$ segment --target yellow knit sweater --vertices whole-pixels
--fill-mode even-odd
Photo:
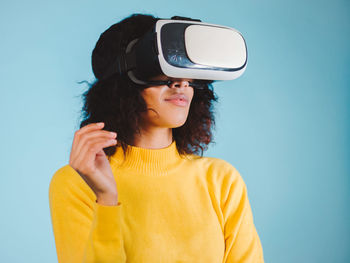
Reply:
[[[238,171],[230,164],[222,159],[192,155],[180,156],[177,150],[175,140],[170,146],[160,149],[147,149],[133,146],[129,146],[131,150],[124,161],[122,148],[118,147],[116,153],[109,159],[117,185],[119,204],[114,206],[106,206],[96,203],[96,195],[74,169],[70,165],[66,165],[57,170],[51,180],[49,188],[49,201],[53,231],[59,263],[79,263],[86,262],[117,263],[121,262],[140,263],[173,263],[177,262],[206,263],[232,262],[243,263],[264,263],[262,246],[253,221],[253,217],[247,194],[247,188]]]

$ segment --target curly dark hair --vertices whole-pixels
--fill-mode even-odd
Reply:
[[[104,151],[108,158],[116,152],[116,147],[121,146],[126,153],[128,147],[126,146],[132,142],[136,133],[140,133],[139,125],[141,113],[147,111],[147,105],[141,94],[143,86],[134,83],[128,78],[126,74],[110,74],[109,70],[115,63],[119,52],[118,48],[117,41],[124,47],[131,41],[141,36],[155,24],[158,19],[151,15],[139,14],[133,14],[123,20],[111,26],[104,32],[100,36],[92,53],[92,67],[96,80],[92,83],[88,83],[89,89],[81,95],[83,99],[82,120],[80,124],[80,128],[91,123],[101,122],[105,122],[104,130],[117,132],[117,145],[104,148]],[[186,122],[181,127],[173,128],[173,138],[176,142],[178,152],[182,155],[187,154],[198,154],[201,149],[200,157],[203,157],[203,151],[207,149],[208,144],[212,142],[212,130],[215,124],[213,105],[218,99],[213,91],[213,86],[210,84],[203,84],[202,90],[194,88],[194,93]]]

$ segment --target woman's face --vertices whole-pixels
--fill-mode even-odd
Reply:
[[[193,87],[189,86],[189,81],[193,81],[190,79],[171,79],[173,81],[171,85],[153,86],[145,88],[141,93],[142,96],[146,102],[148,110],[141,116],[142,124],[148,126],[154,126],[168,128],[174,128],[182,126],[186,121],[194,92]],[[159,76],[151,80],[168,80],[168,76]]]

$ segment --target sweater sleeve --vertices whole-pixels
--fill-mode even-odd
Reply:
[[[108,206],[102,205],[96,202],[96,195],[75,170],[70,165],[66,165],[58,170],[52,177],[49,187],[49,202],[53,232],[55,240],[58,263],[69,263],[126,262],[126,256],[124,251],[121,224],[123,205],[119,202],[114,206]]]
[[[236,169],[234,167],[229,174],[230,175],[226,182],[226,191],[223,192],[223,202],[224,230],[225,246],[224,263],[264,263],[262,246],[253,221],[253,217],[251,207],[248,199],[247,188],[245,183]]]

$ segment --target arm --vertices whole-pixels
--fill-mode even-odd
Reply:
[[[224,262],[229,263],[264,263],[262,246],[254,224],[252,212],[247,193],[247,188],[243,180],[235,167],[231,174],[229,182],[226,189],[223,194],[223,214],[225,223],[224,227],[225,247]]]
[[[126,257],[124,249],[121,228],[121,220],[123,206],[119,201],[117,205],[111,206],[103,205],[96,202],[96,195],[84,181],[80,176],[70,165],[66,165],[57,171],[52,178],[49,187],[49,201],[53,231],[55,239],[57,255],[59,263],[82,263],[101,262],[105,263],[114,262],[126,262]]]

